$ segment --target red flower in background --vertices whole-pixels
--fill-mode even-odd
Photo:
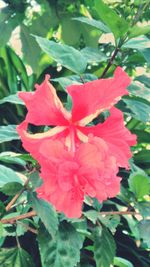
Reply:
[[[128,131],[124,126],[123,113],[113,106],[124,95],[128,94],[126,88],[130,83],[130,78],[119,66],[114,73],[114,78],[96,80],[80,85],[72,85],[67,88],[67,92],[70,94],[73,104],[72,112],[68,112],[63,106],[56,94],[55,88],[48,82],[49,76],[47,75],[44,82],[40,85],[36,85],[36,90],[34,93],[30,92],[20,92],[19,97],[25,102],[28,112],[25,121],[18,126],[18,132],[20,135],[25,149],[30,152],[33,157],[38,160],[41,166],[41,175],[44,181],[43,185],[37,190],[40,198],[41,197],[49,201],[55,206],[57,210],[62,211],[69,217],[80,217],[84,195],[88,195],[92,197],[96,197],[101,201],[105,200],[109,197],[114,197],[119,191],[120,178],[116,176],[119,166],[128,168],[128,160],[132,155],[130,151],[130,146],[135,144],[137,138]],[[39,125],[56,126],[45,133],[31,134],[26,131],[29,123]],[[110,109],[110,115],[104,123],[93,126],[85,126],[106,109]]]

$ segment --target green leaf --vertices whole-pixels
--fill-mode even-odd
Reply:
[[[134,159],[136,163],[137,164],[141,165],[148,164],[150,163],[150,150],[143,150],[141,151],[140,151],[136,154],[134,155]]]
[[[98,29],[102,31],[102,32],[109,33],[110,31],[110,29],[104,24],[100,21],[90,18],[86,17],[76,17],[78,18],[74,18],[71,20],[76,20],[81,22],[84,23],[85,23]]]
[[[145,85],[143,83],[139,82],[138,77],[136,77],[136,80],[138,80],[138,82],[136,81],[137,82],[132,82],[132,83],[128,88],[129,92],[131,92],[131,94],[135,95],[147,100],[148,99],[150,99],[150,88],[149,88]]]
[[[15,182],[23,184],[23,182],[20,178],[16,173],[16,172],[9,168],[2,165],[0,165],[0,187],[2,187],[6,184],[11,182]]]
[[[35,159],[34,160],[30,154],[22,154],[18,157],[21,159],[30,163],[34,166],[37,166],[37,161]]]
[[[68,69],[78,74],[80,74],[84,72],[86,68],[87,64],[87,62],[81,52],[70,46],[57,43],[53,41],[50,41],[46,39],[41,37],[35,36],[37,42],[43,51],[49,55],[51,57],[57,62]]]
[[[102,21],[107,25],[114,35],[116,40],[118,38],[123,36],[128,30],[129,26],[125,19],[124,18],[119,16],[114,10],[108,7],[108,5],[104,4],[102,0],[95,0],[95,9],[99,16]]]
[[[84,82],[93,81],[91,80],[96,80],[97,78],[97,76],[89,73],[87,73],[85,74],[81,75],[83,76],[73,75],[65,77],[55,78],[56,79],[51,79],[52,81],[57,82],[61,85],[64,90],[66,90],[67,86],[69,86],[73,84],[81,84],[83,79]]]
[[[140,203],[139,201],[136,205],[142,216],[145,218],[150,216],[150,202],[142,201]]]
[[[3,223],[0,222],[0,237],[2,237],[3,233]]]
[[[38,69],[38,65],[40,57],[41,51],[34,38],[31,34],[29,28],[22,24],[20,28],[20,36],[22,44],[22,48],[24,59],[32,68],[34,73],[36,73]]]
[[[86,47],[82,49],[81,52],[84,57],[85,59],[86,57],[87,62],[91,64],[91,63],[95,63],[100,62],[107,61],[108,59],[106,55],[99,51],[99,49],[88,47]]]
[[[147,244],[148,248],[150,248],[150,234],[149,236],[150,230],[150,220],[143,220],[139,222],[138,226],[140,234],[141,239],[143,239],[143,242]]]
[[[10,63],[13,64],[14,67],[17,73],[21,78],[21,82],[22,81],[24,86],[27,91],[29,91],[29,87],[28,80],[27,72],[24,63],[23,65],[23,61],[20,58],[15,52],[12,48],[8,47],[8,55],[10,59]]]
[[[32,33],[35,34],[42,34],[42,36],[46,36],[48,34],[46,33],[51,34],[51,32],[53,33],[52,29],[54,28],[55,29],[57,28],[59,24],[59,20],[57,16],[57,12],[55,8],[55,5],[51,4],[50,3],[46,1],[42,1],[38,0],[39,4],[42,4],[42,9],[45,9],[42,11],[42,15],[39,11],[38,16],[36,15],[32,20],[32,24],[29,26]]]
[[[115,232],[117,227],[120,222],[120,216],[118,215],[112,215],[108,216],[108,215],[104,217],[99,213],[99,219],[101,223],[107,227],[110,231],[114,233]]]
[[[0,14],[0,46],[4,46],[8,41],[10,37],[12,32],[14,29],[18,24],[18,19],[16,18],[16,14],[14,14],[12,9],[8,6],[7,6],[3,8],[2,7]]]
[[[67,95],[67,102],[65,106],[65,108],[69,111],[73,110],[72,109],[72,99],[70,95],[68,93]]]
[[[72,19],[72,14],[68,14],[70,13],[68,12],[64,15],[66,16],[61,16],[61,38],[62,42],[68,45],[70,45],[74,47],[80,47],[80,44],[86,44],[86,46],[94,47],[96,48],[98,43],[100,32],[99,30],[95,28],[90,25],[83,23],[80,22],[76,20]]]
[[[26,165],[26,161],[23,160],[18,157],[22,154],[18,154],[14,152],[8,151],[6,152],[4,152],[0,153],[0,161],[5,162],[11,164],[16,164],[24,166]]]
[[[39,232],[38,238],[40,253],[41,255],[42,267],[75,267],[79,261],[80,259],[80,249],[82,248],[83,240],[80,235],[70,223],[65,222],[61,222],[59,226],[59,229],[55,238],[56,239],[52,239],[48,232],[43,230],[42,228]]]
[[[74,84],[80,84],[82,83],[80,78],[81,77],[77,76],[76,77],[78,77],[78,81],[75,77],[75,76],[76,75],[71,75],[73,76],[63,77],[51,79],[55,82],[58,82],[62,88],[66,91],[66,88],[71,85]]]
[[[0,249],[0,266],[5,267],[35,267],[32,257],[23,249],[21,248],[12,248],[8,249],[2,248],[4,249]]]
[[[126,111],[128,112],[124,111],[134,118],[143,122],[148,122],[150,119],[150,106],[149,102],[138,97],[133,97],[131,98],[127,98],[129,99],[124,98],[123,101],[126,105],[127,109],[131,111],[130,112]]]
[[[2,247],[4,243],[5,239],[5,237],[0,237],[0,247]]]
[[[0,100],[0,104],[8,103],[19,104],[24,105],[24,103],[18,96],[18,94],[15,94],[7,96]]]
[[[103,203],[101,203],[96,199],[98,198],[92,198],[92,203],[93,201],[92,205],[96,211],[100,212],[101,208],[102,210]]]
[[[6,184],[1,188],[0,187],[0,191],[9,196],[12,196],[19,192],[23,187],[23,185],[17,182],[10,182]]]
[[[141,50],[141,52],[148,64],[149,66],[150,62],[150,48],[145,49]],[[150,43],[150,40],[149,41]]]
[[[143,130],[139,130],[133,129],[132,132],[133,133],[137,135],[138,144],[139,143],[149,143],[150,141],[150,133],[147,132]]]
[[[141,27],[136,25],[130,29],[130,32],[128,36],[129,39],[142,35],[146,35],[146,34],[150,33],[150,25]]]
[[[94,223],[92,224],[96,224],[96,222],[99,216],[99,212],[98,212],[94,210],[91,210],[84,212],[84,216],[88,219]]]
[[[146,195],[150,193],[150,179],[146,176],[147,175],[143,173],[145,172],[139,172],[135,173],[132,173],[129,178],[129,184],[130,190],[134,193],[137,198],[138,199],[139,199]]]
[[[146,48],[150,48],[150,44],[149,39],[145,36],[140,36],[142,37],[133,38],[125,43],[122,47],[126,48],[130,48],[140,50],[142,50]]]
[[[107,228],[103,227],[104,228],[98,227],[97,226],[94,230],[94,257],[96,262],[96,266],[99,267],[110,267],[110,265],[111,263],[112,265],[115,254],[116,248],[115,242],[112,235],[111,234],[108,230]]]
[[[6,126],[0,126],[0,143],[6,142],[9,141],[16,140],[20,139],[20,138],[16,130],[17,125],[10,125]]]
[[[140,82],[144,84],[146,87],[150,88],[150,77],[146,75],[139,75],[141,76],[137,76],[135,79]]]
[[[4,214],[6,210],[5,211],[5,206],[3,202],[0,200],[0,217],[4,215],[2,214]]]
[[[88,231],[87,226],[88,228],[87,224],[87,220],[84,218],[82,218],[78,219],[80,218],[75,219],[77,218],[73,218],[71,219],[67,218],[67,222],[70,222],[75,228],[77,232],[81,234],[80,237],[84,243],[85,236],[90,237],[91,237],[91,233],[92,232]]]
[[[135,49],[139,51],[144,57],[147,62],[150,63],[150,40],[145,36],[140,36],[142,37],[137,37],[132,39],[125,43],[122,47],[127,48]]]
[[[30,177],[30,181],[32,185],[32,189],[35,190],[36,188],[41,186],[43,182],[43,181],[39,175],[39,172],[35,171],[36,172],[31,173]]]
[[[10,236],[15,237],[17,233],[17,236],[22,236],[26,233],[28,229],[28,225],[25,220],[21,221],[17,221],[16,224],[16,225],[11,224],[7,223],[8,224],[3,224],[3,232],[2,236],[5,237],[6,237]],[[11,212],[13,213],[5,214],[3,217],[3,219],[10,219],[17,216],[20,216],[20,212]]]
[[[125,259],[120,257],[115,257],[114,260],[114,265],[118,267],[134,267],[132,263]]]
[[[29,200],[31,201],[33,207],[37,213],[43,223],[50,234],[51,234],[53,238],[58,228],[58,221],[57,214],[53,207],[48,203],[45,201],[41,199],[36,198],[34,194],[30,194],[29,196]]]
[[[16,226],[9,224],[4,224],[3,227],[4,225],[3,233],[3,237],[16,237],[16,233],[18,237],[21,236],[22,236],[28,231],[27,228],[28,230],[28,225],[24,225],[26,224],[24,222],[20,223],[22,222],[17,222],[17,225]],[[4,216],[3,218],[5,218]]]
[[[15,94],[18,90],[18,80],[16,71],[13,65],[12,63],[11,65],[9,54],[8,54],[9,49],[6,45],[6,47],[2,47],[0,52],[1,52],[3,58],[5,63],[5,68],[7,77],[8,87],[9,85],[9,90],[11,94]]]

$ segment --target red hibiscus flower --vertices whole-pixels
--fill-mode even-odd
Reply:
[[[83,143],[76,149],[75,154],[67,150],[63,144],[59,141],[48,140],[43,142],[40,147],[40,152],[42,159],[39,161],[43,162],[41,169],[41,175],[44,181],[42,186],[37,191],[39,196],[45,199],[54,205],[58,211],[62,211],[69,217],[80,217],[84,198],[84,195],[88,195],[91,197],[95,197],[101,202],[105,200],[109,197],[114,197],[119,192],[120,182],[120,178],[115,175],[118,171],[115,158],[111,154],[107,145],[101,138],[93,137],[89,137],[89,143]]]
[[[17,129],[23,143],[24,148],[31,153],[32,156],[37,159],[41,166],[41,175],[44,182],[41,188],[38,189],[39,196],[49,201],[55,206],[58,211],[62,211],[69,217],[80,217],[84,195],[95,197],[100,201],[106,200],[109,197],[114,197],[119,191],[120,178],[116,176],[119,166],[128,168],[128,161],[131,156],[130,146],[135,144],[136,140],[136,136],[131,134],[124,124],[122,112],[112,106],[124,95],[128,94],[126,88],[130,83],[130,78],[119,66],[114,73],[114,78],[96,80],[80,85],[71,85],[66,89],[72,99],[73,105],[72,112],[68,112],[63,106],[56,94],[55,88],[49,82],[49,76],[47,75],[44,82],[40,85],[36,85],[36,90],[34,93],[30,92],[20,92],[19,97],[25,102],[28,112],[25,121],[19,125]],[[29,123],[39,125],[56,126],[45,133],[31,134],[26,131]],[[110,115],[104,123],[93,126],[85,126],[106,109],[109,109]]]

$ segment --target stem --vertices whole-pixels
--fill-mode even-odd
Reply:
[[[35,234],[38,234],[38,231],[35,229],[22,222],[17,222],[17,224],[21,224],[23,226],[29,231]]]
[[[80,76],[80,79],[83,84],[85,83],[83,78],[81,74]]]
[[[14,224],[17,220],[21,220],[23,219],[32,217],[37,216],[37,215],[36,211],[33,210],[29,212],[24,214],[20,215],[7,219],[2,219],[1,218],[0,223],[7,224],[7,223]],[[103,211],[99,213],[101,214],[99,215],[107,215],[105,216],[112,215],[140,215],[140,213],[132,211]]]
[[[29,179],[27,179],[24,185],[24,186],[20,192],[16,194],[8,204],[6,207],[6,211],[9,211],[13,205],[20,196],[24,191],[26,187],[29,182]]]
[[[102,74],[100,78],[103,78],[111,66],[114,60],[120,49],[119,47],[116,47],[109,61]]]
[[[132,211],[109,211],[111,212],[107,211],[109,212],[106,211],[102,212],[104,211],[100,212],[100,215],[107,215],[105,216],[110,215],[140,215],[140,213]]]
[[[36,211],[33,210],[29,212],[21,215],[16,216],[11,218],[5,219],[1,219],[0,222],[4,224],[11,223],[9,224],[14,224],[17,220],[21,220],[27,218],[33,217],[37,215]]]
[[[149,1],[144,5],[145,4],[140,4],[137,12],[135,16],[131,25],[132,28],[135,24],[136,24],[143,12],[148,6],[150,3],[150,1]]]
[[[16,237],[17,247],[20,248],[21,248],[21,247],[17,233],[16,231]]]
[[[102,74],[100,77],[101,78],[103,78],[104,77],[111,66],[114,60],[120,49],[126,40],[127,36],[127,35],[129,31],[120,39],[119,45],[115,48],[115,49],[109,61]],[[140,5],[138,10],[135,16],[131,25],[132,28],[137,22],[142,14],[143,11],[147,8],[150,3],[150,1],[149,1],[144,5]]]

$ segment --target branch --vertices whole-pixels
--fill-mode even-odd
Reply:
[[[21,215],[16,216],[11,218],[5,219],[1,219],[0,222],[3,224],[8,224],[6,223],[14,224],[17,220],[21,220],[27,218],[33,217],[37,215],[37,213],[33,210],[29,212]]]
[[[27,179],[21,191],[15,195],[12,199],[8,204],[6,207],[6,211],[9,211],[14,204],[24,191],[26,187],[29,182],[29,179]]]
[[[144,4],[140,4],[136,14],[135,15],[134,19],[133,17],[133,23],[132,21],[131,27],[133,27],[137,22],[141,16],[144,10],[149,6],[150,2],[149,0],[144,6]]]
[[[2,219],[1,218],[0,223],[7,224],[7,223],[14,224],[16,221],[21,220],[23,219],[32,217],[37,216],[37,215],[36,211],[33,210],[29,212],[21,215],[16,216],[11,218],[6,219]],[[107,215],[105,216],[112,215],[140,215],[140,213],[133,211],[103,211],[99,213],[101,214],[99,215]]]
[[[124,42],[125,42],[127,35],[128,31],[120,40],[120,45],[119,43],[118,47],[116,47],[109,61],[102,74],[100,77],[100,78],[104,78],[105,75],[111,66],[115,58]],[[142,4],[140,5],[138,10],[135,16],[131,25],[132,28],[137,22],[141,16],[144,10],[147,8],[150,3],[150,1],[149,1],[144,5]]]
[[[133,211],[107,211],[109,212],[106,211],[102,212],[104,211],[100,212],[100,215],[107,215],[105,216],[110,215],[140,215],[140,213]]]
[[[119,51],[119,49],[120,48],[116,47],[109,61],[102,74],[100,77],[101,78],[103,78],[111,66],[115,58]]]
[[[83,79],[82,75],[80,75],[80,79],[83,84],[85,83],[84,79]]]

